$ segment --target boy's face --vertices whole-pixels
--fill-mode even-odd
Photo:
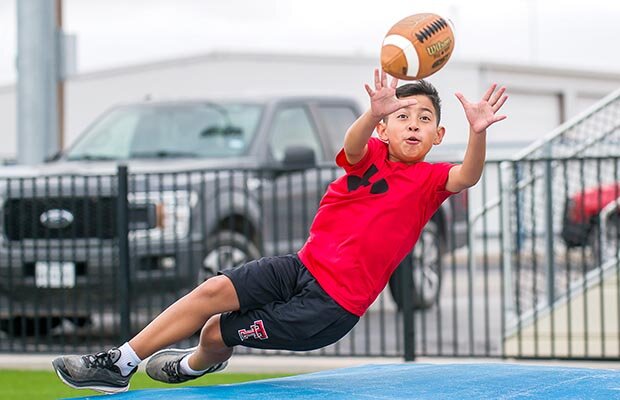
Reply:
[[[437,116],[431,100],[426,95],[415,95],[409,97],[417,100],[417,104],[401,109],[389,115],[386,122],[382,122],[376,127],[380,139],[388,143],[390,161],[396,161],[410,164],[422,161],[433,146],[440,144],[446,130],[437,124]]]

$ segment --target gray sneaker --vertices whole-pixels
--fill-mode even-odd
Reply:
[[[206,374],[220,371],[227,367],[227,361],[217,364],[212,366],[201,374],[196,376],[184,374],[180,370],[180,362],[185,356],[194,352],[195,348],[188,349],[164,349],[154,354],[147,363],[146,370],[148,376],[155,380],[172,384],[184,382],[198,378]]]
[[[52,361],[52,365],[60,379],[69,386],[78,389],[89,389],[105,393],[116,393],[126,391],[129,387],[129,380],[138,368],[137,366],[126,376],[121,375],[120,369],[114,363],[120,358],[120,352],[116,347],[105,352],[87,355],[73,355],[58,357]]]

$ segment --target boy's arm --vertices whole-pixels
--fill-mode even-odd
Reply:
[[[344,139],[343,149],[348,163],[353,165],[362,160],[368,149],[367,144],[374,130],[376,125],[380,122],[381,118],[377,118],[372,115],[371,110],[368,110],[361,115],[349,128]]]
[[[484,166],[486,154],[486,129],[493,124],[506,118],[506,115],[495,115],[506,101],[507,97],[504,93],[506,89],[503,87],[496,91],[497,85],[493,84],[487,91],[479,103],[469,103],[461,93],[455,93],[463,107],[470,126],[469,133],[469,139],[465,155],[462,164],[454,167],[450,169],[448,179],[446,183],[446,190],[453,192],[457,192],[475,185],[481,177]]]
[[[396,88],[398,83],[397,79],[393,78],[391,83],[388,85],[387,75],[383,70],[379,76],[379,70],[375,68],[374,75],[375,90],[372,90],[368,84],[365,84],[365,88],[370,97],[371,107],[356,120],[349,128],[345,136],[343,148],[347,161],[352,165],[360,161],[365,155],[367,151],[367,144],[375,128],[381,121],[386,116],[400,109],[417,103],[417,101],[412,99],[406,99],[400,100],[395,97]]]

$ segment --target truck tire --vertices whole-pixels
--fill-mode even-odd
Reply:
[[[260,253],[256,245],[250,240],[240,233],[234,231],[222,230],[211,235],[207,241],[207,252],[204,257],[201,267],[198,273],[198,284],[202,283],[207,279],[217,274],[218,271],[239,266],[260,257]]]
[[[403,310],[404,298],[402,286],[399,278],[402,268],[413,272],[413,281],[412,304],[414,309],[423,310],[430,308],[437,303],[440,294],[442,273],[442,256],[443,252],[441,239],[438,226],[436,221],[430,220],[424,228],[416,245],[412,251],[399,266],[392,275],[389,282],[390,291],[395,302],[399,310]]]

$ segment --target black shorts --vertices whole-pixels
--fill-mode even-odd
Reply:
[[[241,310],[222,314],[220,321],[221,333],[225,344],[230,347],[240,345],[256,348],[302,351],[312,350],[326,346],[337,341],[349,332],[358,321],[359,317],[342,308],[324,291],[296,255],[263,258],[248,263],[237,268],[220,272],[231,280],[236,290]]]

